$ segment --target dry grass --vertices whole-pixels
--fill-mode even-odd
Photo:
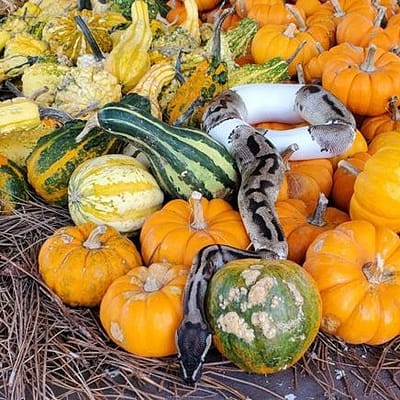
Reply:
[[[43,284],[38,274],[37,255],[42,241],[57,228],[72,223],[67,212],[60,208],[49,206],[34,198],[11,216],[0,216],[0,395],[8,400],[33,399],[64,400],[74,393],[74,399],[150,399],[185,398],[195,399],[206,398],[246,399],[250,388],[264,394],[264,398],[281,399],[285,397],[263,386],[252,383],[227,361],[207,362],[202,380],[195,389],[182,383],[175,358],[151,359],[136,357],[117,348],[106,337],[99,323],[96,309],[66,307]],[[321,333],[302,361],[293,368],[293,380],[297,386],[302,384],[301,375],[309,375],[323,390],[329,399],[354,399],[354,382],[369,399],[393,400],[400,398],[398,380],[400,353],[400,340],[395,340],[385,346],[377,347],[357,346],[349,347],[335,339]],[[339,371],[346,372],[338,378]]]

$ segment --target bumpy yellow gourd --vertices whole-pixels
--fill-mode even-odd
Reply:
[[[122,86],[122,91],[126,93],[134,88],[143,75],[150,69],[151,64],[148,52],[152,39],[152,34],[151,30],[147,3],[142,0],[137,0],[132,3],[131,14],[132,22],[121,37],[119,41],[111,51],[105,62],[104,68],[118,79]]]

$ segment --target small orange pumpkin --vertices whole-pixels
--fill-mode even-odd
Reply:
[[[183,312],[182,299],[189,270],[185,266],[166,263],[155,263],[148,267],[140,266],[133,268],[126,274],[113,281],[107,290],[100,304],[100,321],[111,340],[127,351],[142,357],[161,357],[176,354],[175,333],[182,318]]]
[[[140,234],[141,253],[145,264],[166,261],[175,264],[191,265],[194,257],[202,247],[212,244],[227,244],[242,249],[248,248],[250,242],[238,211],[234,210],[228,202],[222,199],[214,199],[208,200],[195,191],[189,200],[177,199],[172,200],[165,204],[162,209],[149,216],[142,227]]]
[[[349,212],[350,201],[353,194],[355,181],[359,173],[363,170],[365,163],[371,156],[368,152],[359,152],[348,158],[340,160],[333,175],[333,184],[331,194],[331,199],[335,207],[346,212]]]
[[[319,289],[322,301],[322,318],[321,329],[340,338],[350,344],[363,344],[378,345],[387,342],[400,334],[400,299],[398,294],[400,290],[400,239],[395,232],[386,227],[374,225],[366,220],[352,220],[339,225],[334,229],[321,233],[313,242],[308,249],[303,267],[314,279]]]
[[[141,264],[141,257],[134,243],[110,226],[102,225],[96,225],[92,223],[85,223],[80,225],[62,227],[55,231],[41,246],[38,257],[39,271],[43,280],[50,289],[56,293],[65,304],[72,306],[85,306],[90,307],[98,305],[111,282],[118,277],[124,274],[130,269]]]
[[[383,132],[392,131],[400,131],[400,108],[398,96],[392,96],[388,102],[388,109],[385,113],[372,117],[368,117],[364,119],[360,128],[361,131],[369,144],[375,136]]]
[[[288,259],[301,265],[304,261],[306,252],[309,246],[316,236],[322,232],[333,228],[343,222],[349,220],[348,214],[334,207],[328,207],[328,199],[322,192],[315,207],[298,199],[289,199],[276,202],[276,211],[285,234],[288,245]]]

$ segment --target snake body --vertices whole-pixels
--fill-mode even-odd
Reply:
[[[202,124],[205,131],[211,134],[217,132],[217,137],[224,130],[222,140],[229,150],[238,166],[241,178],[238,194],[238,208],[252,245],[252,251],[242,250],[224,245],[213,245],[203,248],[194,259],[185,289],[183,318],[176,334],[176,339],[181,375],[187,383],[194,384],[200,379],[206,355],[212,343],[212,333],[208,324],[205,309],[205,300],[208,284],[215,271],[231,260],[245,258],[255,258],[286,259],[288,250],[287,242],[275,210],[275,204],[286,168],[279,150],[269,139],[269,131],[259,131],[248,123],[248,110],[239,90],[227,90],[215,98],[204,113]],[[355,138],[355,121],[353,116],[338,99],[317,85],[298,85],[293,103],[292,115],[301,117],[311,124],[300,132],[311,140],[313,151],[324,154],[338,154],[347,149]]]

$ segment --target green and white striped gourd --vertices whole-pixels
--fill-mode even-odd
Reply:
[[[164,194],[151,173],[147,171],[141,163],[130,156],[121,154],[108,154],[99,157],[93,158],[82,163],[75,169],[70,178],[68,188],[68,206],[71,217],[75,224],[87,222],[93,222],[97,224],[105,224],[113,227],[122,233],[129,234],[133,233],[140,229],[146,217],[161,207],[164,199]]]

